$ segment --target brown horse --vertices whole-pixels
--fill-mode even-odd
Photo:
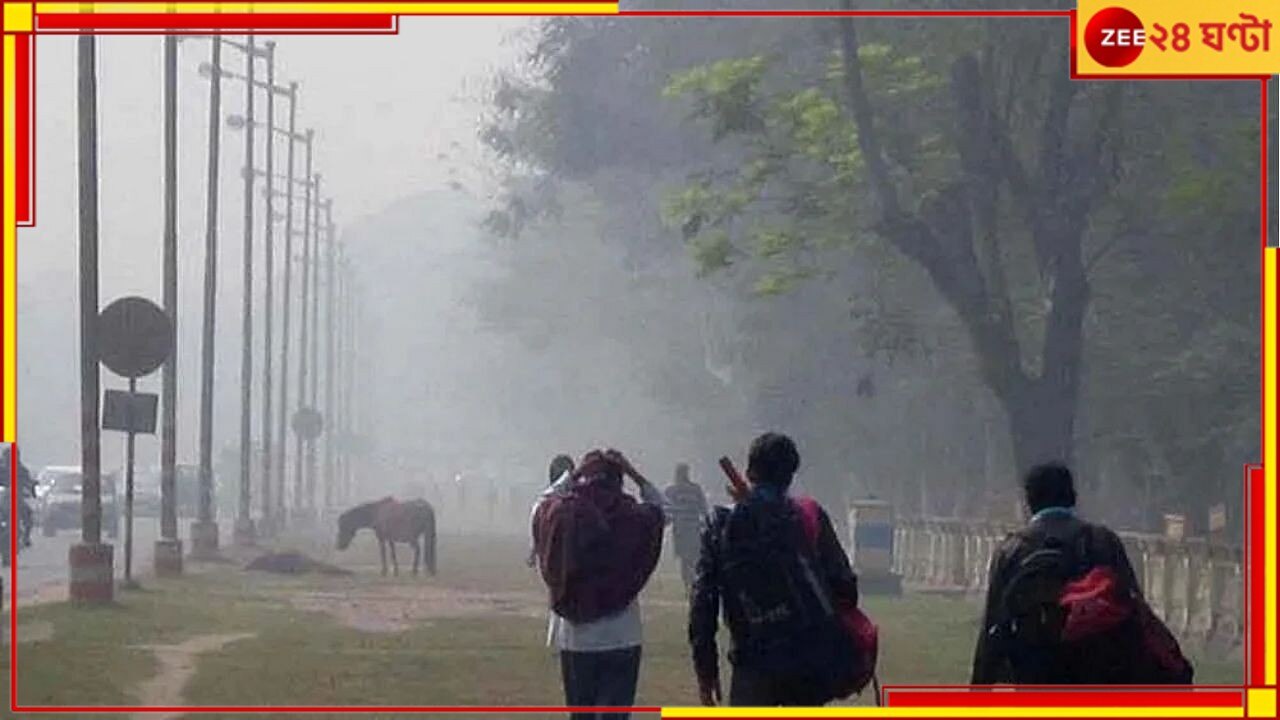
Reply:
[[[426,500],[415,500],[401,503],[390,496],[378,501],[363,504],[343,513],[338,520],[337,549],[344,550],[348,547],[358,530],[372,527],[378,540],[382,567],[382,575],[387,575],[387,551],[389,547],[394,574],[398,577],[398,564],[395,554],[395,543],[402,542],[412,544],[414,551],[413,574],[418,574],[419,563],[425,551],[425,568],[433,577],[436,573],[436,527],[434,510]],[[420,546],[419,537],[424,541]]]

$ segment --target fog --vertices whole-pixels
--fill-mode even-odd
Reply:
[[[356,465],[354,497],[401,493],[463,474],[527,489],[543,481],[552,454],[618,446],[655,480],[665,481],[676,461],[692,462],[697,480],[718,493],[717,456],[741,454],[753,434],[771,428],[795,434],[805,457],[800,485],[835,502],[875,493],[916,514],[1006,513],[1029,422],[998,372],[936,273],[885,243],[876,246],[871,189],[859,184],[846,202],[792,205],[797,225],[772,236],[751,236],[742,218],[720,218],[732,248],[718,268],[706,232],[682,217],[684,237],[667,216],[672,199],[696,177],[708,184],[755,159],[754,136],[713,138],[707,128],[714,83],[661,93],[682,71],[729,56],[784,58],[791,74],[760,79],[760,106],[826,60],[833,29],[810,22],[569,23],[555,33],[531,19],[405,20],[397,37],[277,37],[278,81],[300,80],[299,127],[316,129],[316,164],[361,291],[356,414],[373,447]],[[1153,107],[1189,121],[1133,137],[1114,151],[1117,181],[1083,222],[1092,302],[1083,321],[1083,358],[1066,439],[1085,471],[1086,505],[1128,526],[1150,526],[1161,510],[1202,513],[1213,502],[1238,508],[1240,466],[1257,458],[1257,267],[1229,291],[1226,268],[1206,265],[1205,227],[1218,228],[1233,257],[1256,258],[1256,192],[1209,197],[1200,176],[1229,168],[1244,189],[1256,180],[1256,158],[1220,137],[1256,138],[1256,93],[1248,89],[1125,86],[1130,119]],[[45,37],[37,41],[37,226],[19,235],[19,442],[28,465],[78,464],[78,352],[74,39]],[[100,39],[101,303],[131,293],[159,299],[162,219],[161,46],[159,39],[110,37]],[[208,42],[192,39],[181,46],[178,368],[178,462],[196,463],[208,85],[195,71],[208,57]],[[233,453],[239,442],[243,137],[227,129],[222,146],[214,452]],[[981,261],[1008,264],[1007,310],[1027,320],[1011,331],[1012,370],[1033,378],[1054,361],[1043,338],[1054,285],[1030,249],[1012,241]],[[886,129],[922,136],[954,131],[946,101],[913,96],[942,87],[914,79],[901,94],[885,93]],[[938,227],[947,189],[903,160],[905,206]],[[1008,103],[1034,116],[1060,68],[1046,66]],[[1141,235],[1130,227],[1189,192],[1195,213]],[[1144,174],[1165,177],[1158,159],[1190,144],[1187,178],[1144,191]],[[259,438],[262,321],[255,322],[253,436]],[[872,40],[889,46],[916,31],[900,23],[876,26]],[[1026,21],[1019,52],[1062,28]],[[541,65],[529,57],[548,36],[570,48]],[[230,81],[222,87],[225,113],[242,112],[243,87]],[[144,436],[137,449],[142,466],[158,462],[157,439]],[[106,434],[103,467],[119,466],[122,443]],[[530,215],[518,232],[509,231],[515,199]],[[261,225],[255,229],[256,281],[261,292]],[[890,134],[886,155],[893,157],[912,143]],[[1219,398],[1220,412],[1194,415],[1208,398]],[[1082,118],[1104,101],[1081,94]],[[793,166],[795,184],[823,168]],[[761,209],[753,220],[774,224],[780,212]],[[142,380],[142,390],[159,392],[159,374]],[[1006,235],[1022,242],[1033,233],[1018,225]],[[125,386],[104,369],[104,387]],[[930,72],[950,60],[925,60]],[[238,72],[238,54],[223,57]]]

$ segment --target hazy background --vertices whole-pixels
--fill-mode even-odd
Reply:
[[[463,155],[474,148],[476,104],[464,101],[467,81],[481,78],[512,54],[503,39],[523,23],[519,18],[406,22],[396,37],[278,38],[277,79],[301,81],[297,126],[316,128],[316,170],[323,174],[323,194],[336,198],[334,214],[342,234],[403,198],[442,188],[450,176],[436,154]],[[19,231],[19,432],[26,462],[78,464],[78,368],[76,192],[75,39],[44,36],[37,39],[37,228]],[[163,146],[162,141],[162,42],[155,38],[100,37],[101,303],[131,293],[159,300],[161,287]],[[209,42],[197,39],[180,45],[179,347],[180,397],[179,462],[194,462],[196,451],[209,85],[195,70],[209,59]],[[238,171],[243,165],[243,134],[227,130],[223,135],[218,289],[217,446],[234,439],[238,402],[243,186]],[[457,211],[418,239],[424,248],[443,251],[478,247],[465,211]],[[223,84],[223,114],[243,112],[243,84]],[[104,447],[104,465],[113,466],[120,446],[108,434]],[[159,444],[140,437],[139,452],[143,461],[154,459]],[[240,73],[244,63],[238,53],[223,49],[224,65]],[[262,227],[255,227],[257,282],[261,280]],[[348,243],[355,258],[374,250],[358,246],[377,238],[362,238]],[[104,370],[104,387],[123,387],[124,381]],[[285,126],[287,102],[277,103],[277,123]],[[371,293],[380,298],[383,280],[370,276]],[[140,383],[145,389],[158,391],[159,374]],[[279,141],[276,167],[283,171],[285,144]],[[409,239],[392,237],[382,241],[403,248]],[[283,243],[283,228],[276,231],[277,253]],[[295,210],[295,227],[300,227],[301,203]],[[454,331],[467,335],[472,329],[455,324]],[[261,152],[262,132],[255,139]]]
[[[359,410],[376,452],[359,470],[357,495],[401,491],[406,464],[439,480],[464,472],[522,485],[539,482],[551,455],[606,444],[620,446],[657,480],[683,459],[714,492],[720,484],[714,458],[740,453],[755,432],[779,428],[797,436],[804,459],[800,483],[830,502],[875,492],[911,514],[1006,514],[1015,477],[1010,421],[986,380],[966,327],[921,267],[878,238],[866,183],[832,166],[850,136],[831,64],[837,28],[832,20],[408,18],[395,37],[278,37],[277,81],[300,80],[299,128],[317,130],[316,165],[365,295]],[[1073,442],[1087,509],[1122,526],[1154,528],[1164,511],[1199,517],[1219,501],[1238,519],[1242,465],[1258,456],[1257,88],[1249,83],[1130,83],[1118,92],[1123,112],[1106,138],[1109,191],[1090,211],[1083,247],[1092,260]],[[951,70],[960,54],[985,46],[995,67],[984,91],[1002,99],[1017,151],[1034,159],[1047,88],[1064,76],[1066,24],[1058,21],[920,22],[867,20],[868,74],[910,212],[932,213],[952,176],[957,135]],[[30,465],[78,464],[78,417],[74,38],[37,39],[37,222],[19,234],[19,442]],[[159,299],[162,225],[161,42],[156,38],[105,37],[99,40],[102,246],[101,303],[129,293]],[[210,55],[207,41],[181,45],[180,146],[179,463],[196,462],[208,84],[195,70]],[[238,444],[243,136],[223,132],[215,454]],[[759,157],[757,130],[790,162],[769,187],[793,205],[782,213],[753,206],[723,223],[739,229],[720,246],[671,207],[703,180],[710,196]],[[1035,376],[1052,281],[1007,197],[999,221],[1023,370]],[[1100,82],[1077,95],[1068,164],[1106,103]],[[745,83],[768,123],[734,125],[733,104],[716,95]],[[242,112],[243,86],[223,86],[223,114]],[[259,433],[261,352],[255,351],[253,427]],[[123,442],[107,434],[103,466],[119,465]],[[794,235],[754,236],[750,230],[782,219]],[[158,442],[140,439],[139,463],[157,462]],[[256,297],[261,299],[261,224],[255,230]],[[224,64],[239,72],[239,53],[224,51]],[[104,369],[104,387],[125,385]],[[158,373],[141,389],[159,391]]]

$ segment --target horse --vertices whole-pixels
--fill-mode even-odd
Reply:
[[[372,528],[379,542],[382,572],[383,577],[387,574],[387,551],[389,547],[394,574],[398,577],[398,564],[395,554],[395,543],[402,542],[412,544],[414,551],[413,573],[417,576],[420,559],[424,559],[425,570],[433,577],[436,573],[436,526],[434,509],[426,500],[399,502],[390,496],[380,500],[362,504],[339,515],[337,546],[338,550],[346,550],[359,529]],[[419,537],[424,541],[420,546]]]

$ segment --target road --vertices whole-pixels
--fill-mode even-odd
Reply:
[[[53,538],[44,537],[37,528],[32,534],[32,546],[19,553],[17,581],[18,600],[21,605],[37,602],[65,599],[69,584],[68,549],[81,538],[78,530],[61,531]],[[140,518],[135,521],[133,570],[135,578],[144,578],[152,574],[154,544],[159,536],[159,522],[157,518]],[[113,539],[103,538],[115,547],[114,569],[117,578],[124,578],[124,540],[122,524],[120,537]]]

